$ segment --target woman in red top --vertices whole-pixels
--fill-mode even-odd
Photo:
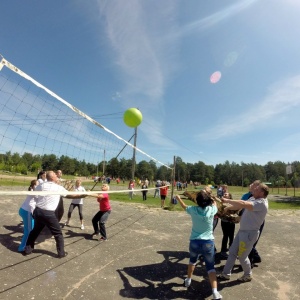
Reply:
[[[105,241],[107,240],[106,229],[105,224],[111,212],[111,208],[109,200],[109,196],[108,193],[101,193],[97,195],[90,195],[97,198],[97,202],[99,202],[100,209],[95,215],[92,220],[92,223],[94,228],[94,232],[92,235],[92,238],[95,234],[96,235],[98,236],[100,231],[100,236],[99,241]],[[104,192],[109,190],[109,185],[107,184],[103,184],[102,187],[102,191],[105,191]]]
[[[160,187],[160,191],[161,203],[161,208],[164,208],[165,200],[168,193],[168,186],[165,185],[167,184],[163,181],[162,183],[162,187]]]

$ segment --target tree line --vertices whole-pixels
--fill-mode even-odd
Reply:
[[[194,163],[188,163],[183,161],[180,157],[176,157],[175,162],[175,173],[172,175],[172,170],[164,166],[157,166],[153,160],[136,162],[135,173],[135,178],[144,179],[148,178],[151,181],[159,179],[171,181],[173,177],[175,181],[198,183],[204,185],[210,184],[213,185],[225,184],[235,186],[247,186],[256,179],[270,183],[274,186],[285,187],[299,186],[300,162],[298,161],[291,162],[293,172],[290,174],[286,174],[286,163],[279,161],[273,162],[269,162],[265,165],[260,165],[253,163],[238,163],[226,161],[215,166],[211,165],[207,165],[201,161]],[[55,154],[34,155],[30,153],[22,154],[8,152],[4,154],[0,154],[0,170],[15,173],[28,174],[37,173],[41,170],[63,170],[64,174],[88,177],[99,175],[100,176],[104,175],[113,178],[119,178],[127,180],[131,179],[132,175],[132,159],[119,158],[113,158],[108,161],[102,161],[97,165],[66,156],[57,157]],[[174,164],[170,164],[170,168],[174,168]]]

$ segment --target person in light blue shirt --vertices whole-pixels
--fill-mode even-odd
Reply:
[[[196,199],[198,206],[187,206],[180,197],[178,194],[176,198],[179,202],[182,208],[191,216],[192,222],[192,228],[190,236],[190,244],[189,246],[190,258],[187,277],[184,281],[184,286],[189,287],[191,283],[191,278],[195,268],[196,263],[200,255],[203,257],[211,286],[212,289],[213,299],[220,299],[222,298],[217,289],[217,282],[216,271],[214,267],[214,260],[215,252],[214,247],[213,224],[214,217],[217,212],[216,204],[211,195],[211,191],[208,187],[198,193]]]

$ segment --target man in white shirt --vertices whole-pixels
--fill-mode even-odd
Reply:
[[[60,199],[60,194],[54,194],[50,193],[47,195],[41,195],[35,196],[36,200],[36,207],[33,213],[33,216],[35,220],[35,225],[33,229],[30,233],[26,244],[25,251],[25,255],[31,254],[34,247],[35,241],[45,226],[47,226],[51,232],[55,239],[57,248],[58,258],[64,257],[68,254],[64,250],[64,241],[60,225],[58,220],[55,214],[55,211],[59,203]],[[48,171],[46,175],[47,181],[38,186],[34,191],[54,192],[63,193],[68,191],[63,187],[57,184],[57,177],[56,173],[52,171]],[[67,195],[63,197],[74,199],[86,197],[86,195]]]

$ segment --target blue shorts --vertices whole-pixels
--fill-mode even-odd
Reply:
[[[190,254],[190,264],[195,265],[200,255],[202,255],[205,263],[206,269],[208,272],[214,270],[214,254],[215,256],[214,241],[212,240],[190,240],[189,250]]]

